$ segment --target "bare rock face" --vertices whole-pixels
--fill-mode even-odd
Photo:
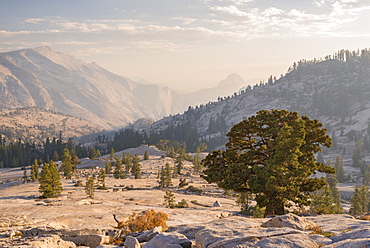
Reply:
[[[370,238],[363,238],[361,239],[350,239],[337,242],[334,243],[324,247],[331,248],[366,248],[370,247]]]
[[[299,230],[304,230],[302,231],[308,230],[312,230],[312,229],[317,226],[312,222],[303,217],[300,217],[294,214],[290,213],[287,214],[282,216],[277,216],[266,222],[261,225],[263,227],[287,227]]]
[[[161,233],[157,235],[143,246],[143,248],[162,248],[168,246],[166,245],[179,244],[184,248],[191,247],[192,243],[185,235],[178,233]]]
[[[341,233],[340,235],[334,236],[331,238],[333,241],[334,242],[351,239],[358,239],[369,238],[370,240],[370,228],[365,228],[361,229],[357,229],[347,232]]]
[[[255,244],[256,247],[273,248],[284,248],[288,247],[303,248],[315,248],[320,246],[307,235],[305,234],[289,234],[281,236],[277,236],[265,238]]]

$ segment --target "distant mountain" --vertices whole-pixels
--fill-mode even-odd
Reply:
[[[146,83],[142,84],[112,73],[94,63],[88,64],[69,55],[53,51],[47,46],[30,49],[19,50],[0,54],[0,107],[11,108],[25,108],[34,107],[51,110],[83,118],[106,129],[120,127],[141,118],[159,119],[169,115],[182,112],[189,106],[199,103],[203,103],[217,95],[228,95],[226,91],[222,94],[218,87],[217,93],[213,93],[212,97],[208,98],[207,94],[203,94],[203,99],[189,95],[183,96],[168,88]],[[234,87],[229,85],[228,89]]]
[[[213,88],[201,89],[201,90],[185,94],[184,95],[185,98],[192,103],[190,106],[204,104],[210,101],[216,101],[219,97],[223,97],[231,95],[238,92],[238,90],[246,85],[246,83],[242,77],[235,73],[234,74],[230,74],[227,78],[219,82],[217,86]]]

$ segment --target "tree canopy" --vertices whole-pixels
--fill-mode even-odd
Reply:
[[[221,188],[229,189],[239,192],[251,192],[255,194],[258,207],[266,207],[265,215],[284,214],[286,207],[290,207],[292,202],[299,207],[309,204],[310,192],[320,189],[326,184],[325,178],[310,177],[317,172],[334,173],[334,169],[316,160],[314,154],[322,150],[320,146],[331,147],[331,140],[323,126],[318,120],[312,120],[305,116],[299,116],[297,112],[292,112],[284,110],[262,110],[247,119],[233,126],[227,135],[229,139],[225,151],[213,151],[205,158],[204,163],[206,167],[204,178],[209,182],[216,182]]]

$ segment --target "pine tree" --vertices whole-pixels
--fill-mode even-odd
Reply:
[[[168,187],[172,186],[171,169],[169,163],[166,163],[165,168],[162,167],[160,173],[159,182],[158,180],[159,186],[160,187],[164,187],[168,188]]]
[[[201,160],[200,155],[201,149],[198,147],[196,150],[196,156],[195,154],[193,163],[194,167],[195,172],[196,171],[200,171],[201,167],[200,160]]]
[[[175,173],[176,173],[175,176],[178,174],[181,174],[181,170],[183,169],[184,162],[186,155],[186,150],[183,148],[181,148],[179,152],[177,158],[176,156],[175,165],[176,168]]]
[[[344,182],[346,179],[344,172],[343,165],[343,159],[341,157],[337,156],[336,159],[335,165],[336,177],[339,182]]]
[[[53,161],[58,161],[59,160],[59,156],[57,151],[54,151],[52,158]]]
[[[166,191],[165,195],[164,196],[164,202],[165,206],[170,208],[174,208],[176,204],[175,203],[175,199],[174,195],[172,191]]]
[[[138,154],[135,154],[132,160],[132,168],[131,172],[134,176],[135,179],[140,179],[141,177],[141,164],[138,162],[140,162],[140,158],[139,158]]]
[[[328,184],[332,193],[333,201],[334,201],[334,205],[332,208],[332,212],[336,214],[339,214],[344,212],[341,202],[340,193],[337,186],[338,181],[334,175],[335,174],[328,174],[327,179]]]
[[[333,214],[335,213],[333,208],[334,204],[334,199],[332,195],[332,191],[328,185],[325,185],[322,189],[315,192],[311,194],[311,198],[312,202],[310,208],[311,211],[315,213],[322,214]]]
[[[114,178],[119,179],[125,179],[126,177],[126,175],[123,169],[122,164],[121,157],[117,156],[116,158],[115,169],[113,174],[114,176]]]
[[[354,215],[358,215],[363,214],[363,210],[361,202],[362,202],[361,196],[360,189],[357,185],[354,190],[354,194],[350,201],[351,203],[350,209],[349,210],[349,214]]]
[[[355,167],[360,167],[360,162],[363,158],[362,157],[362,145],[360,140],[359,139],[356,143],[355,148],[353,152],[352,161],[352,166]]]
[[[99,183],[98,187],[99,189],[106,190],[107,188],[105,184],[106,174],[105,169],[101,169],[101,170],[98,176],[98,185]]]
[[[74,166],[72,163],[72,157],[68,148],[66,148],[63,150],[62,161],[61,170],[64,174],[64,175],[67,179],[71,179],[74,171]]]
[[[50,198],[54,197],[59,194],[60,194],[63,189],[60,180],[60,176],[56,165],[52,160],[48,163],[44,163],[44,165],[41,171],[39,179],[40,186],[39,187],[39,192],[42,193],[42,197],[45,198]]]
[[[24,171],[23,175],[24,173],[23,178],[23,182],[26,183],[28,179],[27,173],[27,169],[24,165],[24,167],[22,167],[23,172]]]
[[[281,215],[286,212],[286,208],[294,204],[300,208],[309,204],[309,193],[322,188],[327,184],[324,178],[315,178],[309,177],[318,171],[325,173],[335,173],[335,169],[315,160],[314,154],[322,150],[321,146],[330,147],[331,141],[322,124],[317,120],[312,120],[305,116],[299,116],[298,113],[284,110],[261,110],[255,115],[233,126],[228,134],[229,140],[224,151],[213,151],[203,160],[206,168],[203,177],[210,183],[216,182],[219,187],[237,192],[252,192],[260,209],[266,207],[265,215]]]
[[[36,158],[31,166],[31,172],[30,176],[32,181],[35,182],[37,179],[38,181],[39,173],[39,168],[37,159]]]
[[[106,174],[111,174],[112,172],[112,165],[108,158],[109,157],[106,157],[105,162],[105,170]]]
[[[110,156],[110,160],[113,160],[115,156],[114,157],[115,152],[113,146],[111,149]]]
[[[88,197],[92,199],[94,198],[94,177],[92,176],[86,178],[85,191]]]
[[[149,155],[148,151],[145,151],[144,154],[144,160],[149,160]]]
[[[132,155],[129,153],[125,154],[123,157],[123,161],[125,165],[125,170],[128,174],[131,170],[132,172],[132,166],[133,168],[132,163],[133,158]]]

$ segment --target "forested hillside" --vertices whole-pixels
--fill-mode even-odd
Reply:
[[[323,59],[303,60],[293,64],[285,75],[281,75],[278,79],[272,76],[265,81],[247,88],[229,97],[219,97],[218,101],[194,107],[190,107],[182,115],[170,116],[151,125],[147,130],[164,130],[169,127],[187,123],[198,131],[198,140],[206,141],[211,149],[222,146],[225,142],[225,135],[233,125],[263,109],[286,109],[292,111],[296,111],[301,115],[306,115],[311,118],[319,119],[328,130],[329,134],[333,134],[339,137],[348,137],[352,140],[354,134],[359,139],[366,139],[366,131],[370,117],[370,51],[365,50],[352,52],[345,49]]]

